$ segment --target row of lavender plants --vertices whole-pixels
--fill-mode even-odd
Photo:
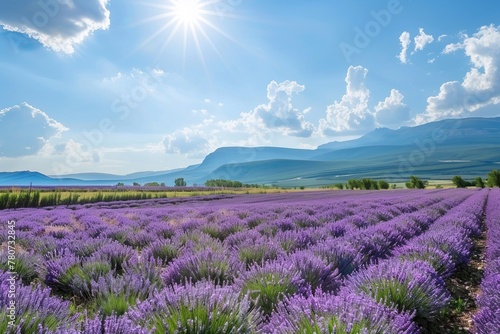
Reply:
[[[265,333],[358,333],[382,333],[419,333],[422,326],[427,327],[435,321],[439,313],[447,306],[449,295],[443,280],[452,274],[457,265],[468,261],[472,246],[471,238],[480,234],[482,212],[487,195],[487,190],[472,196],[437,220],[427,231],[412,239],[406,244],[395,249],[392,256],[363,268],[350,276],[345,280],[337,296],[321,293],[309,297],[295,296],[283,302],[265,327]]]
[[[483,279],[480,287],[481,292],[477,299],[477,305],[479,309],[474,318],[475,329],[477,334],[491,334],[498,333],[500,329],[500,230],[500,189],[494,187],[490,194],[487,207],[485,220],[487,231],[486,257],[485,255],[486,264]]]
[[[373,287],[386,286],[385,274],[392,275],[388,287],[403,296],[434,293],[442,278],[452,273],[454,265],[467,260],[471,236],[478,231],[474,222],[462,222],[461,213],[474,212],[486,195],[465,190],[444,190],[437,192],[400,193],[392,197],[375,194],[337,198],[326,195],[322,198],[275,204],[269,194],[266,203],[185,205],[174,207],[99,209],[94,208],[6,211],[0,213],[1,221],[16,220],[18,245],[15,271],[20,275],[16,283],[16,324],[9,328],[7,312],[0,314],[0,332],[11,333],[216,333],[416,333],[421,320],[432,321],[436,309],[419,309],[412,304],[400,306],[388,298],[383,306],[379,297],[367,298]],[[6,267],[0,269],[0,308],[5,311],[10,297]],[[446,293],[433,296],[440,307],[446,302]],[[0,263],[6,263],[3,251]],[[453,244],[459,239],[464,241],[458,245]]]

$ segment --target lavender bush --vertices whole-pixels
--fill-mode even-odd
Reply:
[[[389,307],[394,307],[400,311],[406,311],[410,312],[415,311],[415,319],[418,323],[435,320],[441,309],[447,306],[450,296],[441,277],[438,276],[436,272],[427,262],[421,261],[403,261],[396,259],[390,259],[369,267],[351,276],[346,283],[345,291],[356,293],[364,294],[371,297],[377,302],[383,303]]]
[[[24,299],[16,329],[28,328],[27,332],[58,333],[317,333],[416,333],[415,320],[433,320],[448,295],[442,289],[441,278],[448,277],[458,264],[469,260],[473,237],[481,231],[481,219],[488,190],[447,189],[438,191],[338,192],[306,192],[286,194],[225,197],[161,199],[41,209],[0,210],[0,257],[5,263],[7,239],[6,221],[16,220],[16,268],[22,281],[16,283],[23,296],[46,296],[35,306]],[[490,241],[488,245],[487,276],[483,282],[485,294],[479,297],[481,308],[476,318],[477,327],[492,328],[495,324],[495,273],[500,272],[500,263],[494,260],[500,252]],[[489,240],[497,240],[493,227],[489,227]],[[6,319],[0,317],[0,326],[4,326]]]
[[[283,301],[267,323],[262,326],[262,333],[283,334],[307,333],[344,334],[377,334],[381,333],[388,334],[415,334],[420,332],[412,321],[412,314],[398,312],[374,301],[370,298],[356,294],[344,293],[337,296],[326,294],[318,294],[314,296],[306,297],[298,295]]]
[[[500,327],[500,246],[498,242],[500,235],[500,189],[496,188],[491,190],[486,209],[487,244],[486,247],[486,266],[483,280],[481,283],[481,292],[477,299],[478,311],[474,317],[474,325],[478,334],[489,334],[496,333]]]
[[[173,285],[148,300],[138,304],[135,308],[128,312],[128,317],[136,323],[157,333],[177,333],[181,334],[206,333],[228,334],[233,333],[255,333],[256,326],[260,324],[260,316],[256,309],[252,307],[247,296],[241,294],[231,286],[215,286],[209,282],[200,282],[196,284]]]

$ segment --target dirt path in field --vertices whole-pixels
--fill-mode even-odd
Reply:
[[[486,231],[483,216],[482,231],[481,235],[473,240],[474,244],[472,251],[471,258],[468,264],[460,266],[452,277],[446,281],[448,287],[452,296],[452,300],[449,314],[446,318],[447,321],[432,333],[451,333],[455,334],[470,333],[474,333],[473,322],[473,317],[477,310],[475,302],[477,297],[480,292],[480,284],[483,277],[485,261]]]

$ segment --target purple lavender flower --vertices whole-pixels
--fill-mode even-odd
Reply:
[[[8,253],[0,250],[0,270],[16,272],[22,280],[23,284],[28,285],[32,283],[36,279],[39,277],[39,266],[43,259],[42,257],[34,253],[30,252],[18,252],[15,259],[14,264],[14,270],[10,270],[9,265],[8,257]]]
[[[440,310],[446,306],[450,297],[443,281],[429,263],[422,261],[408,261],[396,259],[390,259],[368,267],[356,273],[349,277],[346,283],[345,291],[350,292],[364,294],[371,297],[376,301],[396,308],[400,311],[416,312],[415,319],[418,323],[422,321],[433,321],[436,317]]]
[[[171,262],[163,271],[162,276],[166,285],[179,284],[190,281],[194,283],[203,280],[209,280],[216,284],[221,285],[227,283],[231,283],[239,272],[244,271],[244,264],[236,259],[232,258],[228,252],[216,251],[209,249],[204,251],[200,251],[193,254],[187,253]]]
[[[130,333],[139,334],[152,334],[153,332],[145,329],[135,324],[129,319],[123,316],[122,317],[114,315],[105,317],[99,314],[92,318],[89,318],[85,313],[85,319],[81,322],[75,325],[73,329],[63,329],[54,331],[52,334],[79,334],[83,333],[88,334],[126,334]]]
[[[169,263],[179,256],[180,252],[180,246],[170,240],[159,240],[154,242],[142,251],[142,259],[153,259],[159,262],[160,265],[163,266]]]
[[[175,285],[164,290],[150,299],[139,304],[127,313],[128,318],[141,327],[151,329],[155,333],[177,333],[181,334],[198,333],[218,333],[222,334],[243,333],[254,333],[260,322],[260,314],[252,306],[247,296],[241,294],[231,286],[215,286],[209,282],[200,282],[195,284]]]
[[[497,333],[500,326],[500,246],[498,242],[500,235],[500,189],[494,187],[490,192],[486,208],[486,217],[485,221],[487,230],[486,261],[486,266],[483,280],[481,283],[481,292],[477,299],[478,311],[474,317],[474,323],[477,334],[490,334]]]
[[[93,257],[100,260],[108,261],[111,265],[112,269],[116,271],[119,274],[123,272],[123,268],[127,262],[132,261],[137,261],[138,254],[131,247],[125,246],[115,241],[107,244],[100,248],[99,252]]]
[[[327,240],[311,248],[312,253],[320,257],[325,263],[333,268],[338,269],[339,273],[343,276],[349,275],[358,268],[361,262],[361,255],[351,244],[344,240],[328,239]]]
[[[306,297],[298,295],[285,300],[279,306],[276,312],[270,317],[269,322],[261,327],[263,333],[278,334],[317,333],[335,333],[339,334],[356,333],[377,334],[381,333],[388,334],[416,334],[420,332],[417,327],[412,321],[413,314],[399,313],[395,310],[378,303],[365,296],[351,293],[344,293],[337,296],[321,293],[314,296]]]
[[[283,259],[286,261],[291,261],[299,272],[301,277],[306,283],[310,285],[312,291],[314,294],[317,290],[325,292],[336,292],[340,286],[341,280],[341,275],[338,268],[337,268],[332,264],[327,264],[318,256],[309,251],[298,251]]]
[[[67,326],[76,320],[70,314],[69,303],[56,297],[52,297],[50,289],[45,289],[38,285],[34,287],[21,285],[19,281],[11,284],[15,284],[15,306],[11,311],[10,306],[11,298],[9,295],[13,292],[9,289],[11,288],[10,275],[0,271],[0,332],[5,333],[47,333],[62,326]],[[15,322],[14,326],[9,327],[8,322],[13,319]],[[11,312],[13,312],[14,318],[10,319]]]
[[[260,238],[254,240],[250,240],[243,242],[238,246],[233,248],[236,253],[237,258],[242,262],[245,263],[246,267],[249,268],[255,264],[261,264],[264,262],[277,259],[280,255],[284,255],[284,253],[280,246],[276,242],[270,241],[263,237],[258,237]]]
[[[310,288],[300,276],[300,273],[292,262],[284,260],[279,260],[266,263],[261,266],[255,265],[248,271],[242,274],[235,282],[235,286],[239,288],[242,295],[248,295],[253,304],[265,315],[270,315],[274,309],[285,297],[300,293],[305,294],[309,293]]]
[[[411,243],[395,250],[392,254],[395,257],[406,260],[420,260],[428,262],[436,271],[441,277],[445,279],[451,276],[455,270],[455,266],[450,255],[435,247],[424,245]]]
[[[466,230],[460,227],[453,226],[444,229],[439,229],[435,228],[416,238],[413,242],[414,244],[418,244],[429,247],[434,247],[440,249],[451,257],[454,264],[456,265],[468,262],[473,244],[466,231]]]

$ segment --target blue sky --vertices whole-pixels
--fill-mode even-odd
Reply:
[[[496,1],[420,1],[402,0],[366,1],[204,0],[20,0],[0,1],[0,171],[35,170],[51,175],[86,172],[127,173],[150,170],[166,170],[199,163],[205,155],[222,146],[273,146],[312,148],[327,142],[358,137],[378,127],[399,128],[452,117],[500,116],[500,3]]]

